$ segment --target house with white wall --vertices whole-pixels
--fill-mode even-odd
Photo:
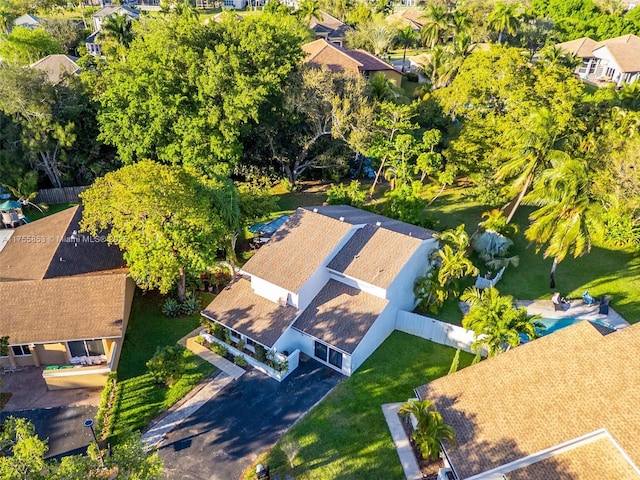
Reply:
[[[122,15],[127,16],[130,20],[139,19],[140,15],[139,10],[123,5],[110,5],[102,8],[92,15],[92,21],[93,31],[91,35],[85,39],[85,45],[89,54],[95,56],[101,56],[101,50],[98,38],[101,32],[102,26],[107,19],[108,18],[114,15]]]
[[[243,277],[226,288],[201,312],[204,317],[227,328],[232,340],[243,340],[250,351],[259,345],[266,349],[286,355],[299,351],[346,375],[354,373],[395,328],[397,312],[414,309],[413,283],[429,269],[429,253],[438,246],[432,231],[348,206],[324,206],[306,209],[299,208],[272,237],[242,268]]]
[[[558,44],[556,47],[574,55],[583,61],[577,68],[575,73],[585,80],[602,81],[615,83],[619,87],[626,83],[630,84],[640,79],[640,37],[630,34],[598,42],[586,37]]]

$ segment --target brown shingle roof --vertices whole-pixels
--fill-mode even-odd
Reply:
[[[640,348],[640,323],[604,336],[591,323],[584,321],[415,389],[419,396],[433,401],[447,423],[456,431],[456,448],[446,451],[461,479],[505,464],[603,428],[610,434],[636,465],[640,464],[640,415],[635,407],[640,403],[640,370],[637,365]],[[637,473],[632,476],[618,476],[617,469],[604,476],[594,477],[577,456],[582,454],[579,448],[566,453],[556,461],[571,463],[572,473],[563,472],[563,477],[527,477],[532,478],[561,478],[587,480],[594,478],[638,478]],[[607,449],[597,452],[596,458],[603,458]]]
[[[607,48],[624,73],[640,72],[640,37],[630,34],[603,41],[600,45],[594,48],[594,53],[598,50],[605,47]]]
[[[328,265],[327,267],[349,276],[382,288],[387,288],[397,276],[417,249],[423,243],[420,239],[397,233],[375,225],[367,225],[354,233],[354,234]]]
[[[303,45],[302,48],[306,54],[305,63],[319,67],[324,66],[333,72],[348,71],[357,73],[390,70],[395,70],[391,65],[376,57],[362,50],[347,50],[339,46],[331,44],[323,39],[319,39]]]
[[[435,231],[426,229],[418,226],[406,223],[364,210],[345,205],[327,205],[329,206],[304,207],[307,209],[335,219],[343,218],[343,221],[354,225],[364,225],[368,224],[375,225],[378,223],[384,228],[391,231],[418,238],[425,240],[432,238]]]
[[[215,320],[224,325],[251,338],[268,347],[272,346],[288,327],[299,311],[295,308],[290,306],[281,306],[277,303],[268,300],[254,293],[249,280],[240,279],[223,290],[202,312],[205,316]]]
[[[343,38],[345,34],[351,28],[343,22],[324,11],[321,11],[322,19],[319,19],[312,17],[309,25],[312,30],[317,33],[327,33],[329,38]]]
[[[386,300],[374,296],[334,280],[330,280],[323,288],[294,323],[293,327],[347,353],[352,353],[388,303]]]
[[[57,54],[49,55],[31,65],[31,67],[43,71],[47,76],[50,82],[55,85],[62,81],[66,75],[73,74],[77,74],[80,72],[80,68],[76,61],[78,58],[67,55]]]
[[[127,295],[127,289],[133,289],[134,285],[125,273],[106,273],[100,274],[42,280],[31,280],[20,282],[0,282],[0,297],[2,301],[2,335],[8,335],[10,344],[41,343],[85,339],[122,337],[123,333],[123,321],[130,308],[131,295]]]
[[[243,270],[251,275],[258,277],[292,292],[297,292],[323,263],[329,255],[339,244],[352,227],[349,223],[343,222],[303,209],[298,209],[274,234],[266,245],[262,246],[250,260],[244,265]]]
[[[117,246],[109,246],[102,237],[88,241],[90,237],[86,235],[78,235],[79,242],[70,241],[74,230],[79,230],[79,224],[82,214],[82,207],[73,207],[22,226],[18,227],[0,253],[0,281],[25,280],[34,280],[82,274],[99,271],[116,269],[124,266],[122,255]]]
[[[593,50],[600,44],[592,39],[587,37],[583,37],[578,39],[556,44],[556,48],[563,50],[572,54],[580,58],[589,58],[594,57]]]

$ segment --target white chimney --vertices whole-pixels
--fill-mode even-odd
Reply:
[[[313,212],[316,213],[318,212],[318,209],[317,208],[313,208]]]
[[[379,221],[377,221],[376,224],[376,226],[380,227],[381,226],[381,222]]]
[[[339,216],[339,220],[343,222],[344,222],[345,219],[342,215],[340,218]]]

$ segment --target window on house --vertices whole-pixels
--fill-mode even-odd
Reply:
[[[314,345],[314,356],[326,362],[327,360],[328,350],[327,346],[321,343],[316,341]]]
[[[95,339],[91,340],[74,341],[68,342],[69,349],[72,357],[91,356],[96,356],[105,354],[104,346],[101,339]]]
[[[17,357],[20,356],[27,356],[31,355],[28,345],[14,345],[12,346],[11,346],[13,353],[13,355]]]
[[[246,345],[254,347],[256,346],[256,342],[251,339],[247,337],[245,337],[246,339]]]
[[[234,0],[224,0],[224,5],[225,7],[229,7],[233,8],[235,7]]]
[[[342,365],[343,357],[342,353],[339,352],[333,349],[329,349],[329,363],[340,369],[342,369]]]

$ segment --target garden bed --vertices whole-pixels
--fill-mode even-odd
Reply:
[[[397,414],[402,425],[413,451],[414,457],[415,457],[422,475],[423,480],[437,480],[438,472],[440,468],[444,468],[444,462],[439,457],[436,461],[424,459],[421,453],[416,446],[411,436],[413,431],[411,423],[405,415]]]

